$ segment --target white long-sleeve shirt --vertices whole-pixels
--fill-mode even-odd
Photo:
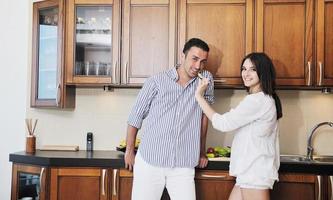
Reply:
[[[247,95],[240,103],[237,107],[222,115],[215,113],[212,117],[212,124],[214,128],[223,132],[226,132],[235,130],[235,135],[233,139],[229,174],[233,176],[246,176],[259,177],[277,180],[278,178],[278,170],[280,165],[279,154],[278,125],[275,102],[273,98],[261,92]]]

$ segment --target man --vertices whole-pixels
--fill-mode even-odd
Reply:
[[[127,146],[125,154],[125,167],[132,171],[134,165],[134,175],[132,195],[132,200],[158,200],[161,196],[165,186],[172,200],[195,200],[194,169],[197,166],[202,168],[207,165],[208,161],[205,155],[205,148],[208,120],[196,102],[194,94],[198,83],[198,73],[210,80],[210,83],[205,95],[208,102],[213,103],[214,99],[213,92],[213,79],[211,74],[203,69],[207,61],[209,49],[208,45],[203,41],[196,38],[191,38],[184,46],[180,66],[166,71],[151,77],[147,79],[143,87],[139,93],[135,104],[130,114],[128,121],[127,139],[126,140]],[[138,131],[141,127],[145,118],[145,123],[138,152],[136,157],[134,151],[135,140]]]

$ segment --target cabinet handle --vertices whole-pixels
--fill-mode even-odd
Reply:
[[[210,178],[225,178],[228,176],[224,175],[214,175],[202,174],[201,177]]]
[[[228,81],[224,79],[217,79],[219,80],[214,80],[214,83],[226,83]]]
[[[61,87],[60,83],[58,83],[57,90],[56,101],[56,105],[59,106],[61,97]]]
[[[310,86],[312,81],[311,80],[312,76],[311,78],[311,63],[309,60],[307,64],[308,66],[308,77],[307,86]]]
[[[128,62],[126,62],[125,68],[126,76],[126,80],[125,78],[126,81],[126,85],[128,82]]]
[[[330,200],[333,200],[333,176],[329,176],[329,180],[331,185],[331,196]]]
[[[102,172],[102,195],[105,196],[105,180],[107,172],[106,169],[103,169]]]
[[[319,62],[319,67],[320,73],[319,71],[320,74],[319,81],[318,85],[321,86],[322,84],[323,71],[323,67],[322,62]]]
[[[40,181],[39,179],[40,185],[40,191],[42,191],[44,187],[43,188],[42,182],[43,184],[42,178],[43,180],[43,176],[45,169],[46,168],[42,167],[40,173]]]
[[[321,178],[323,178],[319,175],[317,176],[318,186],[318,195],[317,200],[321,200]]]
[[[118,170],[116,169],[114,169],[113,172],[113,195],[116,196],[117,194],[117,185],[116,187],[117,181],[117,174]]]
[[[118,67],[117,62],[116,60],[112,71],[113,72],[115,73],[112,73],[111,77],[112,75],[112,78],[114,78],[114,83],[118,83],[118,76],[117,71],[118,73]]]

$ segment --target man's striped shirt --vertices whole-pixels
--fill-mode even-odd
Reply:
[[[200,140],[202,111],[195,99],[195,92],[198,82],[198,77],[192,79],[183,87],[177,83],[178,75],[176,68],[174,68],[151,77],[146,80],[143,87],[140,91],[137,98],[128,120],[128,124],[139,129],[141,128],[143,121],[145,121],[143,127],[139,149],[140,154],[145,161],[150,164],[155,166],[172,168],[173,167],[187,167],[194,168],[198,163],[200,152]],[[211,104],[214,102],[213,89],[214,88],[212,75],[207,71],[202,72],[203,76],[209,78],[210,82],[205,94],[206,100]]]

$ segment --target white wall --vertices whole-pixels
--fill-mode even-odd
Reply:
[[[126,132],[126,121],[139,89],[116,89],[112,92],[107,92],[100,89],[77,89],[76,110],[33,109],[29,107],[30,89],[31,38],[31,1],[7,0],[2,0],[0,4],[0,22],[1,26],[0,37],[1,75],[0,127],[2,139],[0,147],[0,160],[1,164],[0,177],[0,199],[10,199],[11,167],[8,158],[8,153],[24,150],[24,140],[26,131],[24,125],[24,118],[31,117],[39,119],[36,131],[37,137],[37,147],[46,144],[80,145],[80,149],[85,149],[85,136],[88,131],[94,132],[95,149],[105,150],[115,149],[121,139],[125,138]],[[316,91],[279,91],[284,110],[284,116],[280,123],[280,144],[282,153],[296,153],[305,154],[307,131],[315,124],[322,121],[333,121],[333,95],[323,95]],[[219,112],[223,112],[236,105],[244,96],[245,91],[223,90],[216,90],[216,97],[217,101],[214,106]],[[333,150],[330,143],[333,138],[332,129],[324,127],[317,131],[322,133],[315,139],[315,146],[319,153],[326,154],[333,154]],[[221,134],[210,127],[206,146],[229,145],[233,135]]]
[[[92,131],[96,140],[94,141],[95,149],[106,150],[114,149],[126,135],[126,121],[132,105],[133,105],[139,89],[116,89],[112,92],[107,92],[102,89],[77,89],[76,109],[71,111],[26,108],[28,116],[39,119],[37,130],[37,147],[43,145],[50,144],[79,145],[81,149],[85,149],[85,137],[87,132]],[[308,131],[317,123],[324,121],[333,121],[333,95],[324,95],[317,91],[278,91],[283,105],[283,110],[284,116],[280,121],[280,141],[281,153],[288,154],[306,154],[306,142]],[[241,90],[215,90],[216,102],[213,107],[219,112],[225,112],[231,107],[235,106],[245,96],[245,91]],[[333,129],[329,127],[322,127],[317,130],[320,134],[314,139],[315,151],[321,154],[333,154],[333,149],[330,144],[333,139]],[[227,145],[231,145],[233,134],[222,134],[210,127],[208,131],[207,146]]]
[[[12,0],[1,0],[0,7],[0,22],[1,26],[0,33],[0,70],[0,89],[1,93],[0,104],[0,132],[1,137],[0,154],[0,161],[1,165],[0,176],[0,199],[6,200],[10,199],[11,175],[11,164],[9,161],[9,153],[23,149],[25,136],[24,121],[26,109],[27,86],[28,51],[28,42],[30,39],[30,20],[28,16],[30,16],[30,1]]]

